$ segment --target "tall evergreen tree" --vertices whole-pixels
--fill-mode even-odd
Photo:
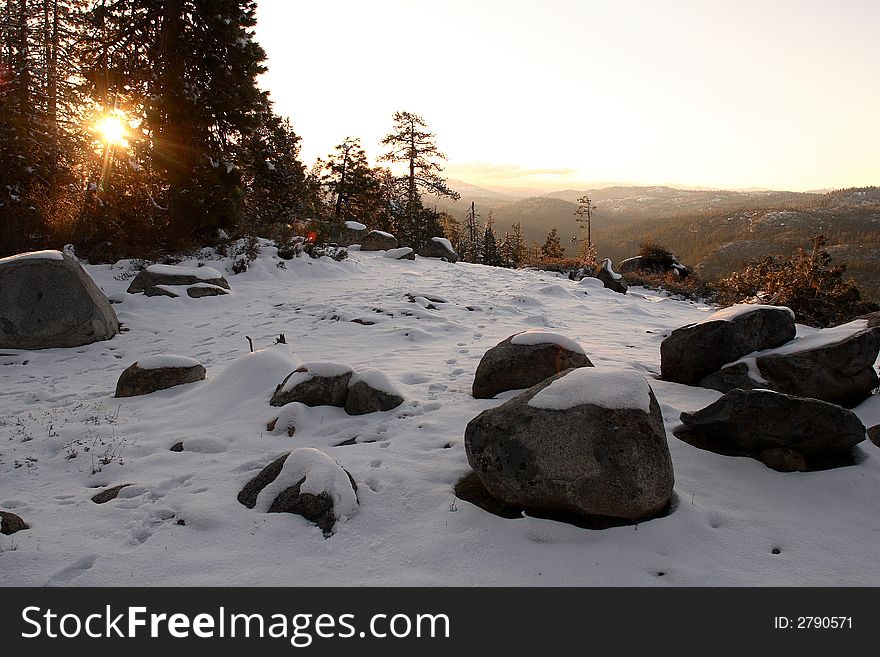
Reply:
[[[340,224],[351,219],[374,227],[390,211],[389,202],[383,180],[383,172],[370,166],[365,152],[358,138],[346,138],[322,164],[321,182],[324,188],[329,195],[333,208],[334,223]]]
[[[554,226],[548,234],[544,244],[541,248],[541,252],[544,258],[548,260],[560,259],[564,257],[565,252],[561,244],[557,229]]]
[[[512,225],[511,244],[511,261],[513,267],[519,267],[524,265],[528,258],[528,245],[523,232],[521,221],[517,221]]]

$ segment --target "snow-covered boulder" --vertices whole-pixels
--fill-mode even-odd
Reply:
[[[415,254],[412,248],[408,247],[400,247],[387,250],[383,256],[387,258],[399,260],[405,259],[410,260],[415,260]]]
[[[880,328],[869,328],[867,319],[860,319],[841,326],[822,330],[795,339],[781,347],[755,353],[728,365],[701,380],[701,386],[725,392],[735,389],[768,389],[796,396],[814,398],[849,407],[853,407],[869,397],[878,384],[878,377],[875,366],[880,350]]]
[[[375,412],[388,411],[403,403],[404,397],[397,387],[390,381],[384,373],[373,369],[356,372],[348,383],[348,395],[345,404],[345,411],[351,415],[360,415]]]
[[[588,522],[620,521],[636,522],[660,515],[669,508],[674,480],[673,469],[659,405],[646,379],[636,371],[575,368],[546,380],[507,402],[474,418],[465,429],[465,445],[468,461],[489,493],[496,499],[535,515]]]
[[[308,406],[320,406],[324,405],[344,407],[348,396],[348,385],[353,373],[352,369],[345,365],[329,362],[311,362],[302,365],[292,372],[277,386],[270,402],[271,406],[282,406],[294,402],[298,402]]]
[[[611,260],[607,258],[605,258],[595,274],[595,277],[603,283],[604,287],[622,294],[626,294],[628,288],[628,284],[623,276],[613,270]]]
[[[368,231],[366,225],[355,221],[346,221],[334,227],[331,231],[330,238],[330,242],[335,243],[340,246],[345,247],[355,244],[360,244]]]
[[[228,283],[219,271],[211,267],[185,267],[169,265],[155,264],[149,266],[137,274],[126,291],[133,294],[145,292],[147,288],[158,286],[190,286],[205,283],[226,289],[230,289]]]
[[[394,236],[387,232],[376,230],[372,230],[364,236],[361,242],[361,251],[378,251],[398,248],[398,241]]]
[[[118,379],[115,397],[129,397],[143,395],[184,384],[205,380],[206,372],[204,366],[194,359],[188,357],[173,355],[160,355],[140,359],[124,370]]]
[[[21,254],[0,259],[0,348],[23,349],[36,349],[74,347],[112,338],[119,332],[119,323],[116,315],[105,295],[75,259],[58,251],[41,251]]]
[[[5,511],[0,511],[0,534],[6,535],[10,535],[28,528],[29,527],[20,516],[14,513]]]
[[[691,445],[725,455],[751,457],[778,471],[804,471],[853,463],[851,448],[865,439],[865,428],[860,419],[852,412],[839,406],[818,400],[787,395],[767,390],[737,390],[728,393],[712,404],[696,412],[681,414],[682,426],[673,430],[676,436]]]
[[[504,391],[528,388],[568,368],[593,367],[583,348],[577,342],[559,334],[535,329],[510,336],[485,353],[477,368],[472,388],[472,395],[477,398],[491,398]]]
[[[452,263],[456,263],[459,257],[452,246],[451,242],[447,239],[442,237],[433,237],[419,250],[419,255],[423,257],[434,258],[439,258]]]
[[[238,501],[248,508],[270,513],[290,513],[300,515],[317,525],[327,537],[333,534],[338,522],[347,520],[358,507],[357,486],[349,473],[325,453],[313,448],[298,448],[269,464],[255,477],[247,483],[238,495]]]
[[[742,304],[725,308],[696,323],[674,330],[661,344],[661,373],[664,380],[696,386],[702,379],[725,365],[753,352],[779,347],[793,339],[796,333],[793,313],[788,307]]]

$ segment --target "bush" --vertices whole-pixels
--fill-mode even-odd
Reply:
[[[811,238],[812,248],[809,253],[801,248],[792,256],[769,256],[761,260],[752,261],[742,270],[718,282],[718,301],[725,305],[747,302],[758,302],[773,305],[783,305],[792,309],[798,322],[817,327],[834,326],[851,320],[861,315],[880,310],[880,306],[863,299],[861,291],[856,284],[843,276],[847,267],[845,263],[832,264],[832,257],[824,248],[828,238],[821,235]]]
[[[633,272],[629,272],[624,275],[625,279],[630,286],[640,286],[648,289],[665,291],[672,295],[681,297],[690,300],[699,300],[713,303],[717,294],[717,290],[705,280],[692,273],[686,276],[677,275],[673,272],[655,273],[638,270]]]
[[[638,256],[653,261],[670,264],[676,261],[675,257],[671,250],[655,242],[650,237],[639,244]]]

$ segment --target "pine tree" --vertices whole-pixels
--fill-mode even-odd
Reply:
[[[541,248],[541,252],[544,258],[548,260],[554,260],[563,258],[565,254],[559,238],[557,228],[554,226],[548,234],[544,244]]]
[[[409,112],[395,112],[393,130],[380,142],[389,149],[379,160],[394,163],[405,163],[407,167],[406,173],[396,178],[396,191],[399,199],[397,212],[398,238],[401,244],[408,245],[418,250],[431,237],[429,228],[421,222],[426,217],[422,201],[422,193],[455,199],[461,198],[458,193],[448,188],[444,179],[439,175],[443,168],[441,163],[446,157],[436,146],[435,135],[426,130],[427,125],[422,117]]]
[[[479,262],[481,253],[483,232],[481,228],[479,219],[480,217],[476,210],[474,201],[472,203],[466,214],[463,236],[459,255],[462,260],[466,262],[473,263]]]
[[[523,231],[521,222],[517,221],[512,225],[513,231],[511,237],[511,261],[513,267],[519,267],[525,264],[528,258],[528,246]]]
[[[375,226],[380,217],[390,211],[388,199],[382,184],[382,172],[371,167],[358,138],[346,138],[322,164],[321,182],[332,202],[335,228],[339,230],[344,221],[354,220],[370,226]]]
[[[494,229],[494,218],[491,211],[487,218],[483,236],[480,262],[489,266],[501,266],[501,259],[498,251],[497,238]]]

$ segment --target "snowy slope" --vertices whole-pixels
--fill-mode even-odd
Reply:
[[[376,253],[353,253],[345,263],[296,259],[280,269],[269,246],[246,274],[231,276],[225,261],[207,261],[227,276],[233,292],[221,297],[173,299],[124,294],[129,281],[115,278],[125,270],[98,265],[87,269],[110,297],[126,331],[110,341],[75,349],[4,353],[0,365],[0,507],[20,514],[32,528],[0,539],[0,585],[821,585],[880,584],[876,546],[880,537],[880,452],[869,441],[859,446],[865,460],[853,467],[816,473],[777,473],[750,459],[719,456],[684,444],[670,434],[681,410],[693,411],[719,398],[717,392],[656,381],[663,333],[706,317],[713,309],[634,288],[625,296],[537,272],[504,270],[424,259],[395,261]],[[474,400],[469,393],[476,365],[485,351],[513,333],[536,328],[556,332],[580,342],[597,368],[633,367],[648,377],[663,408],[675,470],[677,507],[670,516],[638,525],[594,531],[542,519],[504,520],[453,497],[453,485],[468,471],[462,432],[470,418],[504,400]],[[243,485],[273,459],[297,447],[319,447],[349,471],[357,482],[360,505],[329,539],[298,515],[261,513],[238,504],[236,497]],[[382,371],[407,399],[391,412],[352,417],[335,408],[286,408],[297,432],[268,432],[265,425],[281,411],[267,404],[276,385],[303,361],[332,361]],[[207,380],[142,397],[112,398],[121,370],[140,358],[173,353],[198,359],[207,369]],[[114,501],[99,505],[90,499],[102,486],[129,484]],[[857,411],[869,425],[880,421],[880,398],[874,396]],[[449,302],[412,303],[406,294]],[[278,333],[285,333],[288,345],[272,346]],[[249,355],[247,335],[261,351]],[[181,440],[185,451],[168,451]]]

